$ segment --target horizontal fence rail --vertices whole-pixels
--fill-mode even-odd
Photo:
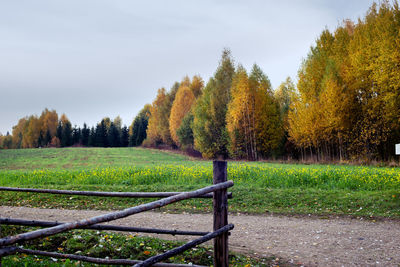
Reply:
[[[231,187],[233,186],[233,181],[228,181],[226,182],[217,184],[193,191],[180,193],[180,194],[137,206],[119,211],[106,214],[74,222],[63,224],[45,229],[38,230],[27,233],[20,234],[12,237],[0,238],[0,246],[12,245],[19,242],[31,240],[36,238],[45,237],[64,232],[74,229],[104,222],[107,222],[125,217],[142,212],[162,207],[172,203],[202,195],[219,190]]]
[[[98,264],[121,265],[128,265],[132,266],[136,264],[143,262],[138,260],[118,259],[103,259],[91,257],[72,254],[64,254],[53,252],[48,252],[36,250],[26,249],[18,247],[8,247],[0,250],[0,256],[4,256],[13,255],[16,253],[22,253],[30,255],[36,255],[56,258],[77,260],[89,262]],[[187,264],[156,263],[151,266],[162,267],[187,267]],[[195,267],[206,267],[201,265],[189,265]]]
[[[164,198],[177,195],[182,192],[112,192],[90,191],[85,191],[65,190],[47,189],[25,188],[4,187],[0,187],[0,191],[28,192],[37,193],[59,194],[66,195],[77,195],[88,196],[111,197],[116,197],[139,198]],[[192,198],[213,198],[213,193],[207,193],[209,194],[200,195]],[[228,198],[232,198],[232,194],[230,191],[228,194]]]
[[[99,224],[95,224],[90,226],[78,228],[76,229],[104,230],[120,231],[125,232],[151,233],[160,234],[180,235],[203,236],[210,232],[187,231],[177,230],[170,230],[151,228],[144,228],[124,226],[120,226]],[[39,221],[35,220],[28,220],[5,218],[0,218],[0,224],[9,225],[33,226],[42,227],[51,227],[67,223],[65,222]]]
[[[2,257],[19,253],[85,261],[100,264],[112,264],[137,266],[190,266],[185,264],[158,263],[164,260],[210,240],[214,238],[214,267],[228,267],[228,232],[233,229],[234,225],[228,223],[228,204],[227,199],[232,197],[232,193],[228,193],[227,189],[233,186],[233,181],[227,181],[227,161],[213,161],[213,185],[189,192],[103,192],[24,188],[0,187],[0,191],[7,191],[75,195],[107,197],[152,198],[162,198],[162,199],[133,207],[73,222],[67,222],[27,220],[8,218],[0,218],[0,224],[48,227],[46,228],[3,238],[0,238],[0,267]],[[106,230],[178,235],[202,236],[183,245],[156,256],[151,257],[143,261],[126,259],[104,259],[72,254],[65,254],[28,249],[16,246],[17,243],[53,235],[69,231],[75,229]],[[188,231],[147,228],[101,224],[146,211],[163,207],[170,204],[192,198],[213,198],[213,232]]]

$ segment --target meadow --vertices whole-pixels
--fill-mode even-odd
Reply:
[[[331,215],[346,215],[378,218],[400,218],[400,168],[395,168],[364,166],[284,164],[275,163],[228,161],[228,178],[234,181],[235,185],[231,190],[235,197],[229,201],[229,209],[233,212],[264,214],[273,213],[294,215],[313,214],[320,216]],[[36,149],[0,150],[0,186],[112,191],[183,191],[196,189],[212,183],[212,162],[190,158],[180,154],[156,150],[139,148],[64,148],[62,149]],[[146,199],[131,199],[55,196],[54,195],[7,192],[2,192],[0,196],[0,205],[93,209],[118,209],[146,202]],[[167,211],[174,212],[184,211],[199,212],[209,212],[211,207],[209,200],[190,200],[168,207]]]

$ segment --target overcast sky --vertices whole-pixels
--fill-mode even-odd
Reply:
[[[175,81],[180,81],[183,76],[200,74],[206,82],[216,69],[224,46],[230,48],[235,61],[249,69],[256,62],[269,77],[274,89],[288,76],[296,80],[297,72],[302,60],[307,54],[310,47],[324,28],[332,30],[344,19],[349,18],[353,20],[364,16],[373,0],[321,0],[199,1],[184,0],[180,1],[85,0],[25,0],[1,0],[0,6],[0,133],[6,134],[24,116],[34,114],[39,115],[44,108],[56,109],[59,114],[65,113],[73,124],[80,126],[85,122],[91,126],[106,116],[113,118],[120,114],[124,124],[129,125],[139,110],[147,103],[152,103],[158,88],[164,87],[169,89]]]

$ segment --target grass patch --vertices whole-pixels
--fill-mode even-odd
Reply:
[[[173,164],[179,164],[185,161],[190,162],[190,159],[182,155],[150,149],[136,148],[61,148],[57,149],[53,148],[48,148],[44,149],[22,149],[0,150],[0,170],[22,170],[26,171],[40,169],[64,169],[77,170],[112,167],[147,166],[155,166],[166,163]]]
[[[102,258],[108,257],[111,259],[127,259],[144,260],[152,256],[160,254],[172,249],[183,244],[182,242],[161,240],[153,238],[141,237],[134,235],[95,231],[81,230],[74,230],[67,233],[58,234],[50,237],[29,241],[24,243],[24,248],[68,254],[72,254]],[[99,265],[68,260],[36,256],[31,256],[18,254],[3,258],[3,262],[4,266],[99,266]],[[207,246],[199,246],[171,258],[164,262],[183,264],[195,264],[208,266],[212,265],[212,248]],[[275,257],[263,258],[253,258],[245,256],[239,254],[231,253],[229,259],[229,266],[289,266],[289,264],[282,261],[275,261]],[[13,226],[2,226],[2,231],[0,236],[7,236],[33,230],[38,228]]]

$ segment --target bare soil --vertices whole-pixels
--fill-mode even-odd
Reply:
[[[267,215],[263,216],[239,215],[229,215],[229,222],[235,224],[235,228],[232,232],[229,242],[231,250],[254,256],[274,256],[293,263],[308,266],[400,266],[400,222],[387,220],[378,221],[343,218],[333,218],[325,219],[309,217],[292,217]],[[212,214],[170,214],[158,212],[148,212],[131,216],[111,223],[117,225],[170,229],[212,231]],[[0,217],[40,220],[72,221],[91,217],[106,213],[106,211],[41,209],[33,208],[0,206]],[[176,240],[187,240],[192,237],[175,237],[163,235],[152,235],[160,238]]]

